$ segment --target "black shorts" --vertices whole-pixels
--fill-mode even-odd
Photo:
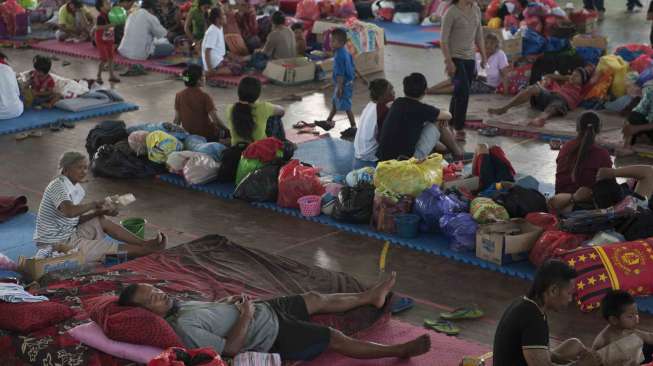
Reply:
[[[555,93],[553,93],[543,88],[540,88],[540,93],[536,96],[531,97],[530,102],[531,106],[535,109],[542,111],[550,111],[562,116],[566,115],[569,110],[569,107],[565,99],[561,96]]]
[[[304,298],[300,295],[282,297],[264,301],[269,304],[276,314],[279,322],[279,329],[277,337],[270,353],[278,353],[283,360],[299,360],[306,361],[311,360],[323,353],[329,346],[331,333],[330,328],[316,324],[310,322],[310,319]]]

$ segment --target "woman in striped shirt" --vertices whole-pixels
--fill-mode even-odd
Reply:
[[[62,155],[59,163],[60,173],[46,188],[38,211],[34,240],[38,246],[37,258],[50,257],[53,251],[65,252],[77,248],[84,256],[86,262],[100,261],[105,254],[116,254],[119,250],[127,252],[129,256],[142,256],[165,248],[167,240],[164,234],[159,233],[156,239],[144,240],[139,238],[121,226],[109,220],[106,216],[117,216],[117,209],[106,206],[105,200],[81,203],[85,196],[85,192],[80,183],[85,181],[88,171],[88,161],[83,153],[75,152],[67,152]],[[107,235],[119,242],[107,240]]]

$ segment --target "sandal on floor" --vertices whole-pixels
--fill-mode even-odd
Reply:
[[[562,146],[562,140],[557,138],[549,140],[549,145],[552,151],[553,150],[560,150]]]
[[[341,138],[345,139],[349,139],[354,138],[357,132],[357,128],[353,127],[351,127],[341,132]]]
[[[303,99],[303,97],[299,95],[295,94],[292,94],[282,97],[283,102],[284,101],[302,101]]]
[[[437,320],[425,319],[424,322],[424,326],[437,332],[452,336],[460,334],[460,329],[449,321],[440,319],[441,320]]]
[[[321,120],[317,121],[315,121],[315,125],[325,130],[326,131],[328,131],[334,128],[335,126],[335,122],[331,121]]]
[[[479,135],[485,136],[488,137],[496,137],[499,133],[499,129],[495,127],[486,127],[478,130]]]
[[[127,71],[119,75],[122,76],[126,77],[139,76],[146,75],[147,73],[142,65],[136,64],[132,64]]]
[[[317,125],[314,123],[309,123],[304,121],[300,121],[292,125],[292,128],[297,129],[302,129],[306,127],[314,127]]]
[[[473,307],[464,307],[458,308],[450,312],[445,312],[440,314],[440,318],[447,320],[455,320],[472,319],[476,319],[481,318],[484,314],[483,310],[475,306]]]
[[[306,127],[308,128],[303,128],[298,130],[297,134],[311,134],[315,136],[319,136],[320,134],[319,130],[318,132],[314,127]]]
[[[397,314],[404,311],[408,310],[414,307],[414,301],[412,298],[406,297],[401,297],[394,301],[391,305],[391,314]]]

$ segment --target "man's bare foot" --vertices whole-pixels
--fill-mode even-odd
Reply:
[[[387,296],[394,286],[396,282],[396,272],[392,272],[388,278],[380,282],[373,287],[367,291],[370,301],[369,303],[377,308],[382,308],[385,304],[386,298]]]
[[[431,341],[429,335],[425,334],[409,342],[403,344],[404,352],[401,358],[409,358],[421,355],[426,353],[430,351],[431,345]]]
[[[528,123],[529,126],[536,127],[542,127],[545,125],[546,121],[546,119],[542,117],[537,117],[533,119],[532,120],[532,121]]]
[[[489,108],[488,111],[489,114],[497,115],[501,115],[506,113],[508,110],[505,108]]]

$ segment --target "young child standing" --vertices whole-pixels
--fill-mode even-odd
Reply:
[[[353,81],[357,73],[354,64],[352,55],[346,50],[345,45],[347,41],[347,34],[345,30],[341,28],[337,28],[331,32],[331,46],[334,51],[333,82],[335,87],[330,114],[325,121],[315,121],[315,124],[327,131],[331,130],[335,125],[333,119],[337,111],[345,111],[350,123],[350,127],[341,133],[341,137],[347,139],[353,138],[356,134],[357,129],[354,115],[352,111]]]
[[[115,37],[113,25],[109,21],[108,13],[111,9],[111,3],[107,0],[96,0],[95,6],[99,13],[96,19],[95,38],[96,46],[100,55],[100,62],[98,67],[97,80],[96,80],[99,84],[103,84],[102,73],[105,65],[108,65],[109,77],[109,81],[113,83],[121,82],[114,74],[114,66],[113,62],[115,45]]]
[[[645,360],[643,349],[644,343],[653,345],[653,333],[637,329],[639,318],[637,305],[633,296],[627,292],[618,290],[612,290],[603,299],[600,306],[604,319],[609,323],[599,334],[595,340],[592,347],[601,359],[603,366],[634,366],[642,364]]]
[[[30,71],[28,75],[28,87],[32,94],[33,99],[32,103],[32,107],[37,108],[52,108],[57,101],[61,99],[61,96],[55,92],[55,81],[49,73],[52,65],[50,58],[40,55],[36,55],[33,59],[33,66],[34,70]]]
[[[354,160],[352,169],[357,169],[368,166],[375,167],[378,161],[377,152],[379,145],[379,136],[383,122],[389,109],[387,105],[394,100],[394,89],[391,83],[381,78],[371,81],[369,85],[370,101],[361,113],[359,122],[360,126],[360,131],[356,134],[354,142]]]

